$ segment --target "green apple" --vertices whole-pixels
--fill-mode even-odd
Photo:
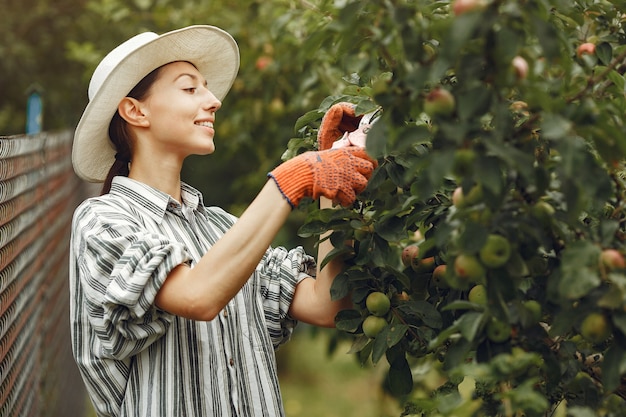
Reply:
[[[453,161],[452,172],[456,177],[460,179],[469,176],[473,171],[473,165],[476,159],[476,153],[471,149],[460,149],[455,152]]]
[[[606,316],[604,314],[593,312],[586,317],[581,324],[580,332],[583,337],[594,344],[600,343],[606,340],[612,334],[612,327]]]
[[[375,338],[382,330],[386,325],[387,327],[387,322],[384,318],[372,315],[365,317],[362,326],[363,332],[367,337],[371,338]]]
[[[477,184],[470,188],[470,189],[466,196],[461,186],[457,187],[453,192],[452,197],[452,202],[455,207],[460,208],[471,206],[477,204],[481,202],[483,198],[483,192],[481,184]]]
[[[511,246],[509,240],[503,236],[495,234],[490,234],[487,238],[486,242],[480,250],[479,255],[480,260],[487,268],[497,268],[503,266],[509,259],[511,255]]]
[[[468,294],[468,300],[473,303],[485,306],[488,300],[487,297],[487,291],[485,286],[481,284],[473,286],[470,290]]]
[[[492,318],[487,324],[486,328],[486,332],[488,339],[496,343],[501,343],[509,339],[511,334],[512,328],[510,324],[495,318]]]
[[[366,300],[366,307],[370,313],[376,316],[380,317],[386,315],[390,308],[390,300],[387,295],[381,292],[377,291],[369,294]]]
[[[429,116],[444,115],[449,115],[453,113],[456,105],[455,99],[451,92],[441,87],[436,87],[427,94],[424,103],[424,110]]]
[[[542,317],[542,307],[540,303],[538,301],[534,300],[527,300],[523,302],[523,304],[524,308],[530,313],[532,320],[533,323],[536,323],[540,321]]]
[[[554,208],[551,204],[546,201],[540,200],[531,207],[530,210],[531,215],[535,218],[542,224],[546,225],[550,223],[555,212]]]
[[[459,254],[454,261],[454,271],[456,276],[464,281],[476,282],[482,279],[485,275],[485,269],[476,256],[468,254]]]

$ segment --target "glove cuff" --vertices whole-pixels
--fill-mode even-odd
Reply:
[[[344,135],[345,132],[351,132],[357,129],[362,116],[355,116],[355,105],[347,102],[341,102],[335,104],[327,111],[322,120],[318,133],[318,142],[320,150],[330,149],[335,141]]]
[[[296,208],[299,204],[302,198],[306,196],[311,196],[313,187],[313,177],[310,165],[307,161],[301,158],[294,158],[285,162],[266,175],[274,180],[281,193],[290,205],[292,209]]]

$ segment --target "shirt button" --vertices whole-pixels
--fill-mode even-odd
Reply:
[[[224,317],[228,317],[228,312],[227,310],[223,310],[223,315]]]
[[[231,367],[234,366],[234,360],[231,358],[230,357],[229,363]]]

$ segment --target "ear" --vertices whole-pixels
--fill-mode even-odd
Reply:
[[[118,111],[121,117],[129,124],[133,126],[144,127],[148,127],[150,123],[144,111],[143,106],[141,102],[131,97],[126,97],[122,99],[118,106]]]

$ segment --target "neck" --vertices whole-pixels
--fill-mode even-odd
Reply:
[[[177,201],[181,202],[181,189],[180,168],[167,167],[167,164],[160,165],[153,162],[152,164],[147,166],[133,161],[130,168],[129,178],[139,181],[163,192],[167,194]]]

